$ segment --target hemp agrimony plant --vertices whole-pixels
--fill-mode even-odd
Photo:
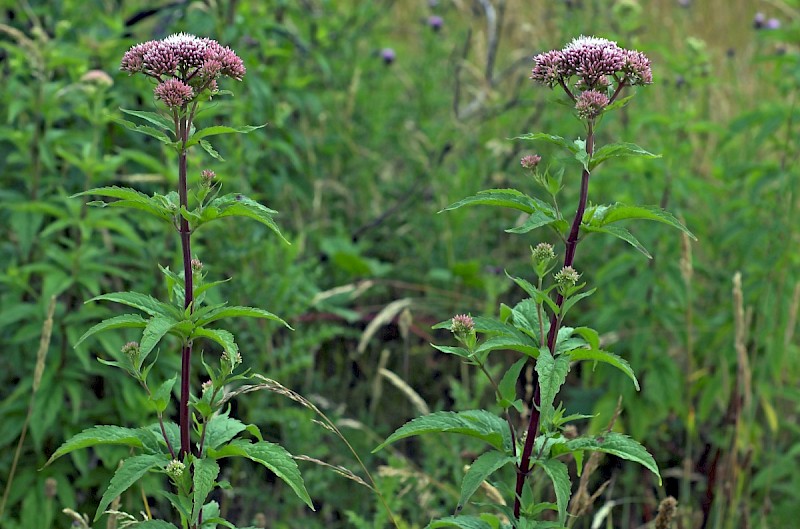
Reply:
[[[161,266],[169,296],[165,302],[139,292],[119,292],[100,295],[90,301],[112,301],[145,313],[115,316],[90,328],[77,342],[76,346],[98,332],[122,328],[142,329],[140,341],[126,343],[117,359],[99,361],[124,371],[142,385],[157,421],[154,425],[135,428],[107,425],[94,426],[70,438],[53,454],[50,461],[76,450],[99,445],[129,446],[134,454],[123,460],[102,497],[94,519],[99,518],[117,497],[148,473],[161,473],[171,482],[171,490],[161,492],[176,510],[180,529],[235,527],[221,517],[218,503],[207,500],[214,489],[228,486],[220,477],[219,459],[242,456],[266,467],[286,483],[313,510],[313,506],[294,458],[280,445],[264,441],[257,426],[245,424],[230,416],[225,404],[239,392],[226,389],[232,383],[252,378],[239,370],[242,358],[232,333],[218,326],[221,319],[233,317],[257,317],[289,325],[273,313],[259,308],[207,303],[206,292],[225,281],[207,281],[203,264],[191,250],[192,237],[203,225],[227,217],[246,217],[262,223],[283,239],[273,219],[274,211],[238,193],[222,194],[214,171],[202,170],[194,187],[188,184],[187,157],[190,149],[198,145],[216,159],[223,160],[206,138],[220,134],[247,133],[261,127],[214,126],[198,129],[194,123],[202,107],[221,94],[217,82],[225,78],[241,80],[246,70],[240,58],[230,49],[213,40],[180,33],[157,41],[149,41],[132,47],[122,58],[121,70],[155,79],[154,95],[159,112],[128,110],[122,112],[148,122],[143,126],[118,118],[121,125],[152,137],[175,150],[178,163],[178,188],[164,195],[156,193],[150,197],[131,188],[101,187],[78,194],[117,199],[91,203],[103,207],[131,208],[154,216],[179,235],[183,267],[180,273]],[[158,348],[169,334],[180,344],[181,373],[165,380],[152,380],[151,371],[157,360]],[[198,344],[211,342],[223,349],[217,361],[201,361],[208,378],[200,387],[192,388],[192,357]],[[176,524],[152,518],[148,504],[144,503],[145,521],[115,511],[119,523],[149,529],[176,529]],[[178,423],[170,422],[166,415],[177,380],[179,384]]]
[[[407,437],[434,432],[456,433],[483,440],[490,448],[473,462],[463,478],[460,497],[453,516],[434,521],[428,527],[457,527],[465,529],[532,528],[559,528],[571,526],[575,519],[568,512],[572,488],[566,460],[569,455],[576,463],[579,476],[585,452],[603,452],[642,464],[661,479],[655,460],[639,442],[611,430],[597,436],[578,437],[566,423],[588,416],[567,414],[556,398],[573,363],[583,361],[607,363],[625,373],[638,388],[638,382],[629,364],[622,358],[601,348],[598,331],[586,326],[568,327],[566,315],[578,302],[592,295],[576,266],[576,252],[579,242],[591,233],[603,233],[620,238],[650,258],[649,253],[629,231],[616,223],[637,218],[665,223],[692,235],[676,218],[659,208],[621,204],[591,205],[588,201],[590,177],[602,163],[618,157],[658,157],[631,143],[612,143],[598,148],[595,144],[596,129],[604,114],[625,105],[632,96],[621,97],[627,87],[651,84],[652,76],[649,59],[641,52],[624,49],[606,39],[580,36],[564,48],[537,55],[531,78],[537,83],[562,90],[585,129],[586,138],[570,141],[562,137],[543,133],[528,134],[520,139],[549,141],[568,152],[581,166],[579,199],[572,220],[565,219],[557,200],[562,184],[564,171],[540,170],[541,156],[526,156],[520,162],[550,199],[546,202],[515,189],[491,189],[454,203],[445,210],[474,205],[506,206],[530,215],[523,224],[505,231],[522,234],[545,227],[555,232],[564,244],[563,264],[557,268],[555,247],[543,242],[531,248],[533,279],[510,277],[528,296],[512,307],[501,304],[498,319],[458,315],[435,328],[450,328],[461,346],[434,346],[437,350],[461,357],[465,363],[476,367],[491,381],[500,415],[488,410],[434,413],[414,419],[397,430],[378,448]],[[492,483],[510,500],[506,503],[483,503],[480,517],[459,514],[481,484],[505,467],[513,468],[513,487],[497,480]],[[525,408],[517,392],[518,380],[527,364],[532,363],[536,374],[527,418],[519,428],[513,418],[515,414],[525,418]],[[521,356],[497,382],[489,369],[490,354],[498,349],[518,352]],[[553,486],[556,502],[536,501],[531,481],[538,476],[547,477]]]

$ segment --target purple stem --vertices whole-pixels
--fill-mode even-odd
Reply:
[[[534,382],[534,392],[530,418],[524,445],[517,473],[517,477],[515,490],[514,517],[519,519],[521,507],[521,498],[525,481],[530,471],[530,460],[536,435],[539,429],[540,415],[540,387],[537,376]],[[573,266],[576,248],[579,241],[579,233],[580,227],[587,203],[590,173],[585,167],[582,173],[579,203],[566,243],[564,267]],[[547,339],[547,344],[551,353],[555,356],[556,340],[561,321],[557,316],[553,314]],[[590,159],[594,151],[594,121],[589,119],[586,146],[586,151]],[[558,294],[556,303],[560,310],[565,300],[562,295]]]

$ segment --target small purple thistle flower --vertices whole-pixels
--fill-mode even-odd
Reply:
[[[428,26],[435,32],[439,32],[443,25],[443,17],[436,15],[432,15],[428,17],[427,22]]]
[[[538,155],[527,155],[521,158],[520,163],[523,168],[532,170],[536,168],[540,162],[542,158]]]
[[[156,86],[154,90],[154,94],[156,98],[164,102],[168,107],[173,108],[181,107],[191,101],[195,95],[192,87],[177,79],[169,79]]]
[[[765,26],[766,22],[766,16],[763,12],[758,12],[754,15],[753,22],[753,27],[756,29],[761,29]]]
[[[453,317],[451,321],[451,332],[457,335],[462,335],[467,334],[474,331],[474,321],[472,317],[468,315],[464,314],[460,314]]]
[[[201,171],[201,184],[206,187],[210,187],[212,183],[216,176],[216,174],[213,170],[205,169]]]
[[[396,58],[396,54],[393,48],[383,48],[380,52],[380,56],[383,61],[385,65],[390,65],[394,62]]]
[[[764,27],[768,30],[776,30],[780,28],[781,27],[781,23],[779,19],[775,18],[772,18],[768,19]]]
[[[530,78],[536,82],[540,83],[552,88],[559,83],[559,80],[565,77],[565,73],[562,69],[563,55],[561,51],[552,50],[538,55],[534,57],[535,65]]]
[[[609,98],[604,94],[595,90],[587,90],[579,95],[575,104],[575,108],[579,116],[584,119],[592,119],[598,116],[609,103]]]

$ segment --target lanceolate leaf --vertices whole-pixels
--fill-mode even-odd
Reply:
[[[46,466],[56,459],[73,451],[99,445],[121,445],[136,448],[141,448],[152,445],[155,441],[154,434],[144,428],[134,429],[110,425],[101,425],[89,428],[74,436],[60,446],[47,462]]]
[[[472,411],[455,412],[443,411],[416,418],[402,426],[391,435],[372,452],[376,452],[395,441],[409,437],[435,432],[456,433],[483,440],[498,450],[509,453],[511,449],[511,439],[507,423],[499,417],[485,410],[470,410]]]
[[[112,120],[130,130],[144,134],[152,137],[165,144],[172,144],[173,142],[165,133],[160,130],[144,125],[137,125],[132,122],[128,121],[117,116],[109,116]]]
[[[431,346],[440,351],[447,354],[452,354],[466,359],[470,358],[470,354],[468,350],[464,348],[460,347],[444,346],[439,346],[431,343]]]
[[[165,335],[169,333],[172,329],[180,323],[171,317],[158,315],[151,318],[148,322],[143,332],[142,338],[140,342],[140,354],[137,367],[140,367],[144,361]]]
[[[616,432],[610,432],[596,437],[583,437],[570,440],[566,442],[567,447],[573,451],[578,450],[601,451],[628,460],[636,462],[642,465],[659,477],[659,486],[661,483],[661,477],[658,468],[654,459],[641,444],[627,436]]]
[[[93,326],[82,335],[74,345],[74,347],[78,347],[81,343],[89,337],[99,332],[120,328],[144,328],[146,325],[146,320],[139,315],[129,314],[125,314],[105,320]]]
[[[541,415],[540,424],[543,426],[549,423],[552,419],[554,408],[553,404],[556,396],[560,388],[564,383],[569,370],[569,364],[570,358],[566,355],[560,355],[554,358],[551,354],[547,346],[540,347],[540,353],[536,365],[536,370],[538,377],[540,388],[540,411]]]
[[[264,466],[273,472],[290,486],[295,493],[314,511],[314,506],[305,488],[303,480],[296,463],[289,452],[279,445],[263,441],[252,444],[243,440],[236,440],[218,450],[209,450],[209,456],[216,458],[221,458],[235,456],[246,457]]]
[[[216,159],[220,161],[224,161],[224,159],[214,148],[211,143],[201,138],[198,142],[203,149],[211,156]]]
[[[157,113],[144,111],[131,110],[120,108],[121,111],[127,114],[135,116],[144,119],[149,122],[168,132],[172,132],[175,126],[174,122],[169,118]]]
[[[464,529],[493,529],[492,525],[480,518],[473,516],[452,516],[431,522],[426,528],[427,529],[455,528]]]
[[[149,213],[167,222],[172,222],[172,212],[154,199],[133,189],[114,186],[106,187],[94,188],[71,196],[76,197],[84,195],[93,195],[118,199],[117,201],[111,202],[92,202],[91,204],[103,207],[124,207],[136,209]]]
[[[484,481],[496,471],[506,465],[515,461],[515,458],[496,451],[490,451],[483,454],[476,459],[465,474],[462,483],[460,497],[456,511],[459,512]]]
[[[496,350],[512,350],[520,352],[534,358],[538,357],[539,351],[539,345],[532,340],[529,336],[519,333],[523,336],[511,336],[507,335],[503,336],[492,336],[479,345],[476,349],[476,353],[481,353]]]
[[[539,211],[534,211],[523,224],[517,227],[504,230],[509,233],[519,233],[517,234],[527,233],[537,228],[548,225],[558,220],[552,215]]]
[[[516,138],[514,139],[529,140],[540,140],[555,144],[573,153],[577,152],[578,148],[573,142],[571,142],[560,136],[543,133],[530,133]]]
[[[118,292],[99,295],[87,301],[88,302],[104,300],[123,304],[140,310],[152,316],[160,315],[165,316],[179,317],[180,313],[176,307],[160,301],[149,295],[136,292]]]
[[[646,248],[627,230],[618,226],[602,226],[602,227],[587,225],[582,225],[582,229],[589,232],[606,233],[618,238],[630,244],[649,259],[653,257]]]
[[[221,307],[215,310],[210,311],[197,320],[196,325],[203,326],[220,319],[231,317],[249,317],[267,319],[278,322],[291,329],[291,326],[279,317],[265,310],[259,308],[240,306],[231,306],[227,307]]]
[[[635,144],[631,143],[620,142],[608,144],[601,147],[594,152],[588,167],[589,171],[591,171],[605,161],[612,158],[636,157],[653,159],[654,158],[661,158],[661,155],[654,154],[647,151]]]
[[[273,217],[277,212],[241,194],[228,194],[211,201],[202,211],[201,222],[198,223],[196,227],[218,218],[234,216],[245,217],[255,220],[265,225],[277,235],[282,240],[288,244],[288,242],[281,233],[276,223],[274,222]]]
[[[192,475],[193,485],[193,504],[191,518],[191,524],[196,524],[203,505],[209,493],[213,490],[214,482],[218,475],[220,470],[218,463],[212,459],[196,459],[193,463],[193,471]]]
[[[128,527],[135,529],[178,529],[175,525],[161,520],[147,520],[140,522]]]
[[[161,466],[166,463],[164,455],[137,455],[129,458],[125,460],[120,468],[118,468],[100,502],[94,518],[95,522],[100,517],[113,500],[125,491],[151,469],[157,466]]]
[[[559,518],[559,523],[563,525],[566,521],[567,511],[571,493],[571,484],[568,471],[566,465],[558,459],[552,459],[536,460],[535,464],[541,467],[552,481],[556,496]]]
[[[550,206],[538,199],[529,196],[515,189],[492,189],[479,192],[475,195],[463,199],[447,207],[439,212],[454,210],[463,206],[480,205],[485,205],[507,207],[531,214],[539,210],[550,210]]]
[[[239,127],[221,126],[213,126],[202,129],[198,131],[190,137],[185,147],[189,147],[200,142],[199,140],[206,137],[215,135],[237,133],[247,133],[265,127],[266,124],[258,126],[243,126]]]
[[[681,222],[668,212],[660,208],[652,206],[634,206],[618,203],[609,206],[599,223],[600,226],[605,226],[612,223],[624,220],[634,220],[638,219],[655,221],[669,225],[682,231],[692,238],[696,240],[696,238]],[[593,220],[592,224],[596,224]]]
[[[239,420],[229,417],[227,413],[212,416],[206,427],[205,446],[208,449],[215,449],[234,438],[239,433],[246,429],[246,425]]]
[[[602,362],[613,366],[625,373],[632,381],[638,391],[640,388],[638,381],[631,367],[627,361],[615,354],[603,350],[595,349],[575,349],[568,352],[570,359],[574,361],[587,360]]]
[[[220,329],[212,329],[198,328],[194,330],[192,337],[204,337],[212,340],[222,346],[223,350],[227,351],[232,354],[238,353],[238,345],[235,343],[233,334],[226,330]]]
[[[150,397],[150,401],[154,404],[156,411],[160,413],[166,410],[170,400],[172,389],[177,379],[177,374],[164,382],[154,391]]]
[[[516,391],[516,386],[521,372],[529,359],[523,357],[511,366],[504,375],[499,384],[498,387],[501,398],[509,402],[514,402],[517,396]]]

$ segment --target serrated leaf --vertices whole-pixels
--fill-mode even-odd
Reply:
[[[98,508],[94,517],[94,522],[98,519],[115,498],[119,496],[150,470],[155,467],[165,463],[165,458],[161,455],[139,455],[128,458],[124,461],[121,467],[117,469],[100,501]]]
[[[678,229],[686,234],[693,239],[698,240],[681,222],[668,212],[658,207],[652,206],[640,206],[626,205],[621,203],[617,203],[610,206],[601,221],[600,226],[604,227],[612,223],[624,220],[649,220],[663,223]]]
[[[189,147],[197,143],[199,143],[200,139],[210,136],[216,135],[236,133],[247,133],[265,127],[266,124],[262,125],[256,126],[243,126],[239,127],[221,126],[213,126],[198,130],[197,132],[193,134],[185,146]]]
[[[527,358],[522,358],[513,364],[506,372],[498,385],[498,387],[501,398],[511,402],[515,401],[517,397],[516,389],[518,380],[521,372],[528,360]]]
[[[73,451],[99,445],[121,445],[136,448],[143,448],[145,444],[149,444],[150,439],[145,439],[145,435],[152,439],[152,433],[146,431],[140,428],[136,429],[122,427],[110,425],[99,425],[87,429],[74,436],[62,444],[50,458],[47,462],[45,466],[49,465],[54,460]]]
[[[280,445],[263,441],[252,444],[243,440],[237,440],[217,450],[209,450],[209,456],[217,458],[236,456],[245,457],[268,468],[291,487],[295,494],[313,510],[315,509],[306,489],[302,477],[295,461],[289,452]]]
[[[170,445],[176,453],[180,451],[180,431],[178,426],[175,422],[164,421],[163,423],[167,438],[169,441]],[[148,429],[158,440],[159,446],[163,447],[162,453],[166,453],[166,442],[164,439],[160,423],[154,423],[149,426]]]
[[[529,140],[542,140],[554,144],[567,150],[575,154],[577,148],[575,145],[564,138],[560,136],[543,133],[530,133],[525,135],[514,138],[514,139]]]
[[[159,520],[145,520],[147,521],[138,522],[132,525],[128,526],[129,527],[137,529],[179,529],[173,524],[165,521]]]
[[[523,333],[518,333],[523,336],[510,336],[506,335],[500,336],[492,336],[479,345],[476,349],[476,354],[479,354],[496,350],[511,350],[523,353],[533,358],[537,358],[539,351],[539,345],[528,336]]]
[[[558,220],[552,217],[552,216],[540,211],[536,211],[530,215],[522,225],[504,230],[509,233],[521,234],[529,232],[540,227],[546,226]]]
[[[211,143],[201,138],[198,142],[201,147],[211,156],[216,159],[220,161],[224,161],[224,159],[214,148]]]
[[[152,350],[157,346],[161,339],[180,323],[171,317],[158,315],[152,317],[148,322],[144,330],[140,343],[140,354],[137,367],[140,367]]]
[[[636,462],[653,472],[659,478],[659,485],[661,485],[661,477],[656,462],[646,449],[639,443],[626,435],[614,432],[610,432],[596,437],[585,437],[569,440],[565,443],[570,450],[583,450],[604,452],[624,459]]]
[[[193,504],[191,518],[191,524],[196,524],[200,513],[208,494],[213,490],[214,482],[218,475],[220,470],[218,463],[214,459],[195,459],[192,464],[193,468],[192,477],[193,485]]]
[[[162,131],[149,126],[141,125],[137,125],[134,123],[117,116],[111,115],[110,119],[128,129],[137,132],[150,136],[165,144],[171,144],[174,142]]]
[[[143,119],[169,132],[173,131],[175,126],[174,122],[170,119],[160,114],[154,112],[131,110],[120,108],[120,111]]]
[[[646,248],[626,229],[616,226],[605,226],[601,227],[588,225],[582,225],[583,230],[590,232],[604,233],[609,234],[626,242],[635,248],[649,259],[652,259],[652,256]]]
[[[209,421],[206,427],[205,446],[208,449],[215,449],[234,438],[239,433],[243,431],[247,428],[245,424],[234,418],[230,418],[227,413],[214,415]]]
[[[86,303],[97,301],[110,301],[126,305],[140,310],[151,316],[177,316],[180,314],[174,306],[162,302],[146,294],[135,292],[118,292],[114,293],[102,294],[90,299]]]
[[[457,511],[460,511],[485,480],[493,473],[507,464],[515,462],[515,458],[496,451],[491,451],[483,454],[477,458],[466,472],[462,481],[461,490]]]
[[[569,370],[569,357],[566,355],[560,355],[554,358],[550,352],[548,347],[545,346],[540,348],[539,356],[537,360],[536,367],[540,389],[540,412],[541,416],[540,423],[543,427],[551,421],[554,411],[553,403],[560,388],[564,383]]]
[[[652,159],[661,158],[661,155],[651,153],[633,143],[620,142],[608,144],[601,147],[595,151],[588,166],[588,170],[591,171],[602,163],[612,158],[620,158],[635,157]]]
[[[204,208],[202,216],[202,221],[198,226],[219,218],[235,216],[250,218],[257,221],[266,226],[271,230],[284,242],[289,243],[282,234],[273,219],[277,212],[241,194],[228,194],[213,200]]]
[[[463,199],[448,206],[439,212],[454,210],[464,206],[483,205],[507,207],[531,214],[539,210],[547,210],[550,206],[538,199],[529,196],[515,189],[493,189],[481,191],[474,195]]]
[[[289,324],[279,317],[265,310],[259,308],[242,306],[226,306],[209,312],[195,322],[199,326],[204,326],[220,319],[231,317],[248,317],[266,319],[278,322],[290,329],[293,329]]]
[[[460,347],[445,346],[441,346],[433,344],[429,344],[434,348],[444,353],[453,355],[468,359],[471,357],[470,353],[467,349]]]
[[[150,397],[150,400],[154,405],[158,413],[162,413],[168,406],[171,396],[172,389],[177,379],[177,374],[165,381],[154,391]]]
[[[85,332],[77,341],[73,347],[77,347],[89,337],[97,333],[109,330],[121,328],[144,328],[146,325],[146,320],[139,315],[131,314],[126,314],[107,319],[95,325]]]
[[[587,291],[577,294],[571,296],[567,299],[564,302],[561,309],[560,316],[563,319],[568,311],[579,301],[583,299],[592,295],[598,289],[594,288]]]
[[[564,463],[556,459],[547,459],[543,460],[536,460],[534,463],[542,468],[551,480],[553,484],[557,502],[559,523],[562,525],[566,522],[567,510],[571,493],[571,484],[567,467]]]
[[[103,207],[123,207],[137,209],[153,215],[167,222],[172,222],[172,214],[170,210],[166,208],[154,199],[142,193],[130,188],[126,188],[115,186],[95,188],[79,193],[72,195],[70,198],[86,195],[95,195],[105,197],[119,199],[114,202],[90,202],[90,204],[97,205]]]
[[[235,343],[233,334],[226,330],[222,329],[214,329],[196,328],[193,333],[192,337],[204,337],[212,340],[222,346],[223,350],[229,352],[230,354],[234,354],[238,352],[238,345]]]
[[[434,432],[453,433],[464,435],[482,440],[500,451],[509,452],[511,448],[511,439],[507,423],[499,417],[485,410],[471,410],[459,412],[442,411],[416,418],[402,426],[389,436],[386,440],[373,450],[373,453],[398,440],[410,437]]]
[[[640,386],[633,370],[627,361],[617,355],[604,350],[594,349],[575,349],[567,353],[571,360],[576,361],[587,360],[605,363],[617,368],[628,376],[634,384],[637,391],[640,390]]]
[[[461,529],[493,529],[489,523],[475,516],[452,516],[431,522],[425,529],[428,529],[452,528],[453,527]]]

